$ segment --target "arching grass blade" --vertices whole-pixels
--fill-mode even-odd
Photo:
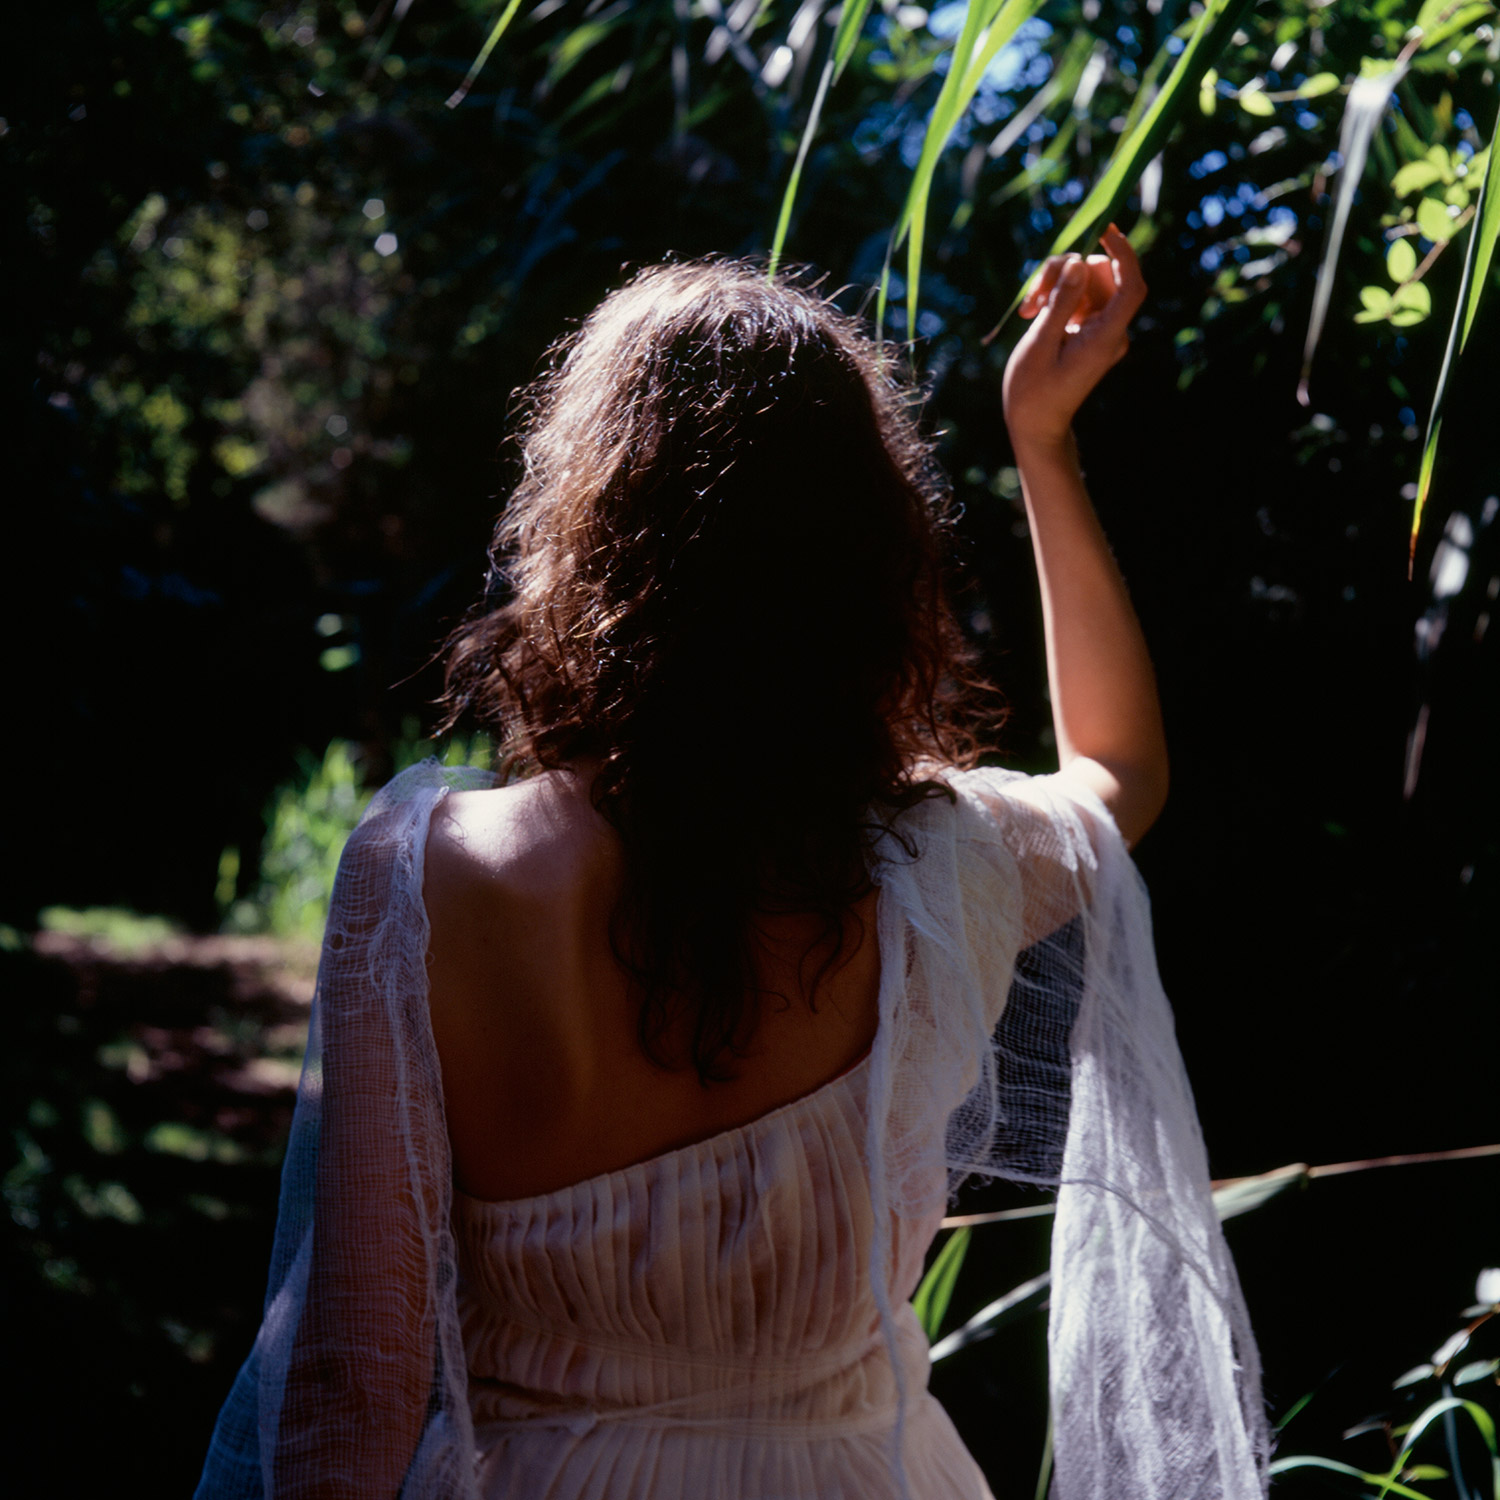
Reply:
[[[1274,1460],[1269,1466],[1268,1473],[1273,1476],[1299,1468],[1317,1468],[1357,1478],[1372,1486],[1380,1486],[1388,1493],[1402,1496],[1404,1500],[1432,1500],[1429,1496],[1396,1482],[1387,1483],[1386,1476],[1366,1472],[1338,1461],[1308,1456],[1297,1456]]]
[[[1296,397],[1303,406],[1309,405],[1308,385],[1311,365],[1325,323],[1342,242],[1352,203],[1361,179],[1372,138],[1382,118],[1393,90],[1407,71],[1407,63],[1399,58],[1395,63],[1378,65],[1379,70],[1364,70],[1351,86],[1341,122],[1339,152],[1341,161],[1335,204],[1322,256],[1316,274],[1314,297]]]
[[[833,81],[837,81],[854,50],[873,0],[846,0],[842,10],[832,46]]]
[[[1496,166],[1497,149],[1500,145],[1500,113],[1497,114],[1461,278],[1457,304],[1435,390],[1422,453],[1409,540],[1408,577],[1412,573],[1421,524],[1430,490],[1442,422],[1442,411],[1455,362],[1464,349],[1489,280],[1497,239],[1500,235],[1500,175]]]
[[[501,39],[520,8],[521,0],[509,0],[478,55],[460,85],[446,101],[447,108],[455,108],[462,103],[494,49]]]
[[[1199,84],[1205,72],[1220,59],[1255,0],[1210,0],[1167,79],[1133,131],[1123,134],[1100,176],[1046,253],[1053,256],[1091,242],[1115,214],[1151,159],[1159,152],[1187,104],[1196,102]],[[993,339],[1020,303],[1026,291],[1024,284],[986,341]]]
[[[768,263],[768,279],[774,279],[780,263],[804,164],[819,122],[824,102],[830,86],[836,75],[836,55],[830,55],[821,73],[788,182],[782,198]]]
[[[895,249],[905,239],[907,247],[907,293],[908,337],[915,333],[928,204],[938,162],[951,136],[964,115],[990,63],[1015,32],[1042,7],[1039,0],[970,0],[961,32],[952,53],[949,70],[929,120],[919,161],[915,168],[892,244]],[[876,320],[879,324],[883,312],[884,285]]]
[[[769,258],[768,277],[774,278],[782,256],[803,168],[813,139],[816,133],[829,89],[838,79],[852,54],[873,0],[848,0],[843,8],[827,60],[822,71],[781,203]]]

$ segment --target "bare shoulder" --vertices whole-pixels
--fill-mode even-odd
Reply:
[[[451,792],[435,809],[429,835],[426,872],[429,897],[476,884],[495,891],[507,888],[535,895],[576,880],[580,865],[599,844],[605,824],[589,803],[586,784],[569,772],[550,772],[499,788]]]

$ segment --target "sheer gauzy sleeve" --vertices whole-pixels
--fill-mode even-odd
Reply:
[[[1258,1354],[1237,1277],[1212,1202],[1204,1142],[1156,965],[1146,890],[1104,805],[1062,776],[1029,778],[981,770],[957,776],[959,837],[983,863],[1000,859],[996,844],[1014,859],[1021,890],[1022,940],[991,1041],[993,1099],[972,1093],[955,1115],[966,1127],[949,1133],[950,1172],[974,1171],[1057,1186],[1049,1339],[1057,1500],[1252,1499],[1264,1494],[1270,1444],[1261,1396]],[[982,930],[985,919],[968,901],[970,928]]]
[[[341,857],[319,969],[307,1053],[285,1162],[264,1318],[254,1347],[219,1418],[197,1494],[200,1500],[259,1495],[269,1500],[470,1497],[475,1492],[465,1364],[455,1305],[455,1254],[449,1226],[451,1178],[440,1074],[428,1018],[425,956],[429,932],[422,897],[423,856],[432,807],[458,779],[474,785],[478,773],[452,773],[430,762],[396,778],[374,801]]]

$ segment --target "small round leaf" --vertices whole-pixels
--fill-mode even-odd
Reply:
[[[1392,298],[1392,308],[1413,310],[1425,316],[1431,313],[1431,293],[1423,282],[1406,282],[1396,289]]]
[[[1386,261],[1387,271],[1393,281],[1399,284],[1406,281],[1414,272],[1416,265],[1416,254],[1409,237],[1401,237],[1392,242],[1387,252]]]
[[[1335,91],[1342,85],[1338,75],[1330,72],[1322,72],[1308,78],[1298,86],[1296,92],[1300,98],[1314,98]]]
[[[1455,223],[1450,216],[1446,205],[1438,199],[1425,196],[1417,206],[1417,222],[1424,236],[1435,243],[1444,242],[1451,238]]]
[[[1443,175],[1431,161],[1420,160],[1407,164],[1398,170],[1392,182],[1393,191],[1399,198],[1426,188],[1439,181]]]

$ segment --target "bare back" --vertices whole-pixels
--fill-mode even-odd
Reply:
[[[648,1059],[639,1042],[637,1006],[609,945],[609,921],[622,879],[622,853],[615,833],[589,803],[585,778],[555,771],[509,787],[451,794],[437,807],[427,848],[424,894],[432,932],[428,953],[431,1019],[441,1068],[456,1184],[472,1197],[500,1200],[545,1193],[742,1125],[815,1089],[859,1061],[873,1041],[878,1021],[879,964],[873,891],[846,920],[845,956],[819,986],[815,1011],[806,992],[818,965],[801,962],[822,927],[817,918],[793,915],[760,918],[757,979],[765,989],[788,1000],[764,999],[751,1049],[731,1081],[704,1086],[691,1067],[671,1071]]]

